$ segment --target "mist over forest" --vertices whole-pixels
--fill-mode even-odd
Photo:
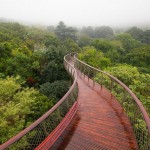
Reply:
[[[11,2],[2,0],[0,6],[0,114],[1,118],[0,127],[0,145],[8,140],[27,127],[49,110],[62,98],[69,89],[72,84],[72,79],[67,73],[63,64],[64,56],[69,53],[74,52],[79,53],[78,58],[83,61],[92,66],[102,70],[116,77],[131,89],[137,96],[143,105],[149,116],[150,114],[150,34],[149,1],[144,0],[144,3],[140,0],[136,3],[136,0],[120,2],[119,0],[113,0],[112,6],[108,0],[101,3],[96,0],[91,1],[88,3],[84,0],[71,2],[67,0],[63,2],[57,0],[51,3],[45,0],[36,2],[36,0],[28,1],[23,1],[14,0]],[[93,80],[100,82],[102,77],[97,73]],[[24,139],[21,148],[28,147],[28,140]],[[114,92],[118,100],[122,95]],[[141,132],[143,124],[137,128]],[[111,83],[106,77],[106,84]],[[138,117],[137,122],[142,122]],[[56,114],[56,118],[61,114]],[[126,15],[124,10],[126,10]],[[140,5],[141,9],[139,10]]]

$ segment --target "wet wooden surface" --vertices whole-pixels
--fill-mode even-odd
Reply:
[[[124,112],[121,106],[111,94],[109,91],[97,84],[96,84],[94,88],[93,88],[91,79],[88,85],[88,80],[82,75],[81,74],[78,78],[79,93],[78,100],[80,104],[80,106],[75,119],[73,123],[73,125],[68,134],[63,141],[58,149],[75,150],[122,150],[137,149],[135,140],[133,135],[132,128],[129,121]]]
[[[71,129],[70,127],[68,133],[63,139],[61,145],[56,149],[63,150],[117,150],[138,150],[137,146],[132,129],[132,127],[122,107],[118,102],[111,94],[108,90],[98,84],[93,87],[93,81],[89,79],[78,71],[78,97],[78,101],[80,105],[75,118],[72,124]],[[73,60],[70,60],[70,63],[73,64]]]

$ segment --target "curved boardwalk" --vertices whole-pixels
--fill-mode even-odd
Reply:
[[[97,84],[96,83],[93,89],[93,87],[92,80],[89,80],[89,83],[87,78],[79,72],[78,73],[78,86],[79,90],[78,97],[78,101],[80,104],[80,106],[77,112],[76,117],[73,122],[68,134],[63,140],[63,141],[58,149],[63,150],[63,149],[70,150],[124,150],[137,149],[137,145],[134,137],[133,134],[131,125],[123,110],[121,106],[117,101],[111,94],[109,91]]]
[[[79,93],[78,100],[80,104],[79,110],[78,110],[76,118],[71,129],[69,133],[65,138],[59,149],[76,150],[95,150],[97,149],[102,150],[100,149],[107,150],[122,150],[137,149],[135,140],[133,136],[132,129],[128,119],[119,103],[117,102],[105,88],[102,88],[97,84],[93,90],[92,85],[92,81],[90,81],[89,85],[87,84],[88,80],[84,79],[81,75],[78,78]]]

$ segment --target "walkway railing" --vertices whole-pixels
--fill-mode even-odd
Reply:
[[[115,96],[118,101],[119,101],[127,115],[130,120],[135,136],[137,143],[138,146],[140,150],[150,150],[150,119],[148,115],[143,106],[139,100],[135,95],[126,85],[116,78],[111,75],[107,73],[97,69],[85,63],[77,58],[77,55],[74,56],[75,60],[75,67],[83,74],[85,78],[92,79],[93,85],[94,88],[95,84],[95,83],[99,83],[101,86],[101,91],[103,87],[104,88],[109,89],[111,92],[110,98],[113,98],[113,94]]]
[[[70,122],[73,118],[76,112],[78,107],[77,96],[77,74],[75,68],[67,61],[71,58],[71,54],[69,54],[64,57],[64,65],[67,71],[71,76],[73,80],[73,83],[68,92],[64,95],[62,99],[47,112],[41,117],[28,127],[12,138],[0,146],[0,150],[6,149],[15,150],[21,150],[25,149],[29,150],[38,149],[47,149],[54,145],[54,143],[56,147],[57,140],[61,137],[61,134],[65,132],[65,130]],[[60,138],[59,141],[60,143]]]

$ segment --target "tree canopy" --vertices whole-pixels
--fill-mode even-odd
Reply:
[[[69,89],[71,82],[70,78],[66,72],[63,65],[63,58],[65,54],[72,52],[79,52],[79,58],[89,64],[95,67],[106,71],[120,79],[135,92],[149,113],[150,113],[149,87],[150,79],[150,58],[150,30],[144,30],[134,27],[123,33],[115,35],[111,27],[105,26],[92,27],[90,26],[84,27],[80,30],[73,27],[68,27],[62,20],[56,27],[51,25],[46,28],[25,26],[18,23],[4,23],[0,22],[0,114],[1,118],[0,127],[0,144],[1,144],[22,130],[42,115],[54,105]]]

